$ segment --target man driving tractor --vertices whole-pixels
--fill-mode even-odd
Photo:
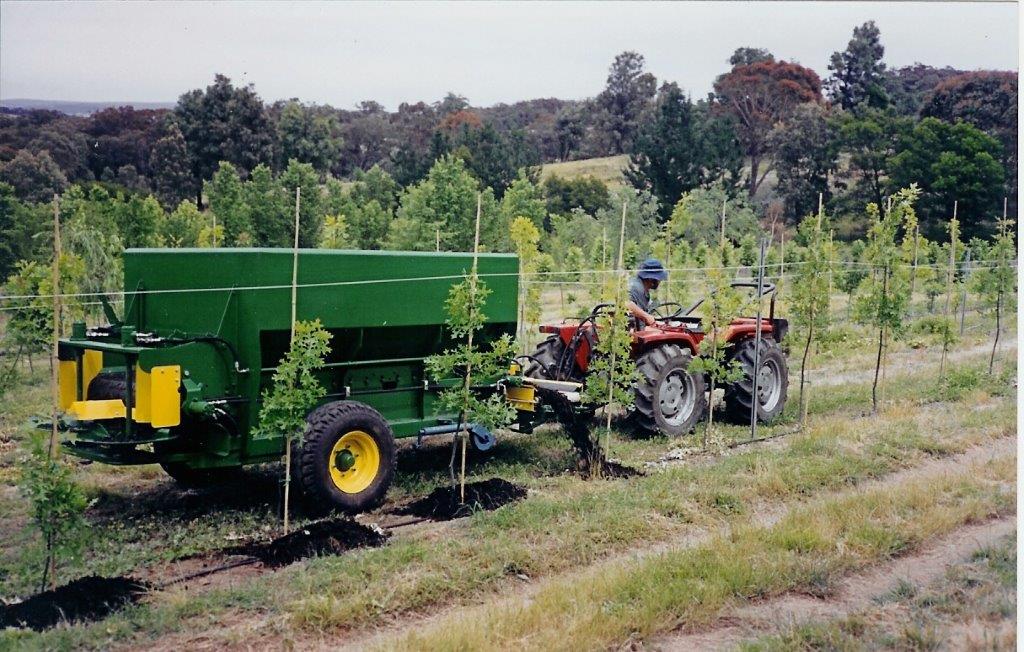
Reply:
[[[629,296],[627,307],[639,325],[650,326],[656,325],[656,319],[650,312],[650,292],[657,289],[661,281],[666,280],[668,275],[662,263],[657,259],[649,258],[641,264],[636,276],[631,279],[628,286]]]

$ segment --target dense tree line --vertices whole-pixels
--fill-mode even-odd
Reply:
[[[765,224],[794,225],[824,198],[839,238],[856,238],[865,233],[864,204],[881,204],[897,190],[916,183],[922,193],[916,207],[923,235],[939,240],[956,200],[965,237],[991,235],[1005,196],[1016,211],[1017,74],[915,66],[893,69],[886,67],[881,33],[872,21],[855,28],[847,46],[831,55],[825,80],[809,68],[756,47],[738,47],[707,97],[695,99],[676,83],[655,78],[638,52],[622,52],[611,64],[604,89],[586,101],[543,99],[479,108],[452,92],[436,103],[403,104],[393,112],[370,100],[349,111],[292,99],[267,105],[252,86],[240,87],[218,74],[209,86],[184,93],[173,110],[106,109],[85,117],[38,110],[0,113],[0,276],[44,246],[47,203],[55,193],[71,194],[79,215],[89,216],[123,246],[288,245],[295,188],[302,187],[301,244],[422,249],[468,247],[477,193],[482,193],[486,245],[493,249],[509,249],[507,225],[517,216],[530,217],[553,257],[595,253],[599,237],[627,197],[638,222],[630,226],[640,250],[654,240],[644,225],[668,224],[682,204],[703,206],[709,196],[743,207]],[[538,180],[541,162],[626,154],[625,189],[590,178]]]

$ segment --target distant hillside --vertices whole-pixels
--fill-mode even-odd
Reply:
[[[117,101],[97,102],[27,99],[16,98],[0,100],[0,108],[9,109],[40,109],[58,111],[71,115],[86,116],[109,107],[131,106],[137,109],[170,109],[175,106],[175,102],[125,102]]]
[[[547,163],[542,166],[541,179],[555,175],[568,179],[585,176],[592,176],[613,187],[625,185],[623,171],[628,164],[630,158],[626,155],[613,156],[552,163]]]

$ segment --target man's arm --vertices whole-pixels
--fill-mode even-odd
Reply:
[[[635,303],[632,301],[627,301],[627,307],[634,317],[635,317],[643,323],[649,326],[655,325],[656,321],[655,317],[641,308]]]

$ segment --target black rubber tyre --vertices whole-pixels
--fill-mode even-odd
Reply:
[[[525,376],[533,378],[552,380],[566,380],[562,378],[555,378],[554,371],[566,349],[566,345],[558,334],[552,334],[537,346],[532,356],[533,357],[525,371]]]
[[[101,372],[90,382],[86,390],[86,396],[87,400],[99,400],[124,399],[127,386],[125,375],[123,372]]]
[[[352,513],[370,510],[381,503],[394,478],[397,459],[395,438],[389,424],[379,412],[367,405],[353,401],[337,401],[318,407],[307,416],[307,429],[302,441],[293,443],[292,459],[293,463],[292,476],[298,482],[310,508],[317,512],[336,510]],[[375,467],[360,467],[359,453],[350,456],[353,465],[342,471],[340,455],[349,451],[347,447],[334,451],[345,436],[352,436],[363,446],[375,446],[378,462]],[[361,475],[369,480],[365,487],[350,491],[343,490],[335,479],[349,472],[353,475],[346,482],[356,475]],[[373,452],[366,452],[363,459],[372,459]]]
[[[636,425],[647,432],[659,431],[670,436],[681,436],[691,432],[706,413],[707,406],[706,385],[703,375],[687,372],[693,357],[690,351],[676,344],[665,344],[645,352],[637,361],[639,376],[635,386],[634,417]]]
[[[238,478],[240,474],[240,467],[235,467],[200,469],[194,469],[181,462],[160,462],[161,468],[183,488],[202,488],[230,482]]]
[[[761,371],[758,383],[758,421],[764,423],[770,423],[779,417],[783,412],[787,398],[788,388],[788,363],[785,355],[778,343],[770,339],[762,339],[758,360]],[[729,359],[738,361],[744,372],[743,378],[725,387],[725,404],[726,414],[730,421],[739,424],[750,424],[752,400],[755,341],[752,337],[737,344]]]

